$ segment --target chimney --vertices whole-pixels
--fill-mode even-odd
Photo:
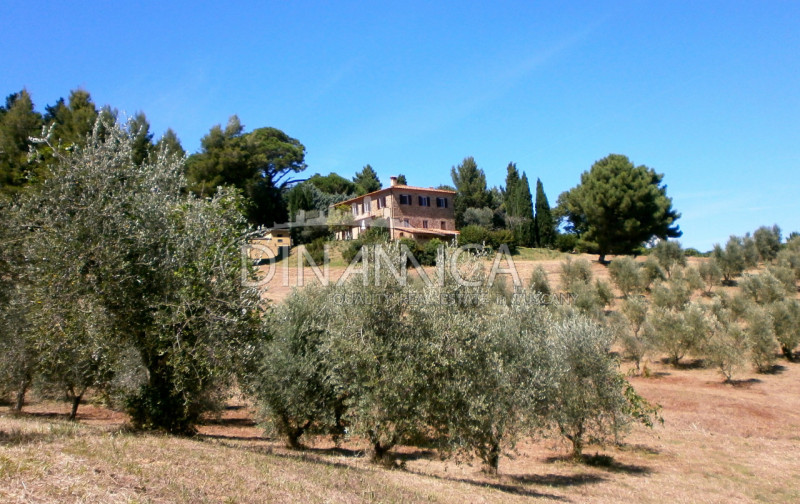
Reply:
[[[392,186],[392,187],[397,185],[397,177],[395,176],[391,176],[390,179],[390,186]]]

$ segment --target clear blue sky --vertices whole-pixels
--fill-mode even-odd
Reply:
[[[797,1],[441,2],[98,2],[28,2],[5,2],[0,20],[0,93],[6,95],[27,87],[39,111],[79,86],[89,91],[98,105],[109,104],[129,114],[144,110],[157,136],[171,126],[191,153],[210,127],[237,113],[248,131],[265,125],[280,128],[306,145],[309,174],[335,171],[348,178],[369,162],[387,184],[389,175],[404,173],[412,185],[432,186],[450,182],[450,167],[473,155],[492,185],[503,185],[507,163],[512,160],[533,182],[540,177],[552,205],[599,158],[619,152],[664,174],[669,194],[681,215],[682,244],[706,250],[729,236],[776,223],[787,233],[800,230],[800,5]]]

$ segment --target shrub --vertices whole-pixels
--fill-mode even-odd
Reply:
[[[568,233],[560,233],[556,236],[554,244],[557,249],[562,252],[576,252],[579,246],[579,239],[576,234]]]
[[[560,277],[562,291],[568,291],[575,283],[589,284],[593,277],[590,263],[585,259],[581,258],[574,260],[567,256],[566,262],[561,263],[561,268]]]
[[[306,433],[331,433],[337,435],[343,432],[342,420],[344,413],[343,399],[329,381],[332,363],[326,360],[324,348],[329,344],[326,329],[330,322],[332,289],[312,286],[292,293],[277,309],[269,321],[272,327],[273,338],[263,343],[262,358],[257,374],[248,380],[249,387],[261,406],[271,426],[281,435],[285,437],[289,447],[300,448],[300,436]]]
[[[504,245],[508,246],[510,252],[512,253],[516,252],[517,244],[513,231],[504,229],[489,232],[487,238],[487,245],[491,246],[494,250],[498,250],[500,246]]]
[[[552,291],[548,279],[547,273],[541,265],[537,265],[532,273],[530,283],[530,288],[532,291],[540,293],[545,296],[551,295]]]
[[[770,227],[764,226],[760,227],[753,233],[753,238],[760,258],[766,263],[774,261],[776,259],[781,247],[781,229],[776,225]]]
[[[659,411],[638,395],[618,371],[618,364],[609,352],[611,335],[598,325],[580,317],[566,319],[552,327],[554,356],[552,362],[556,371],[557,393],[548,401],[550,415],[560,434],[571,443],[573,459],[581,459],[585,443],[603,443],[618,439],[619,434],[632,422],[640,422],[651,427]]]
[[[624,300],[620,309],[620,313],[624,316],[627,330],[622,332],[621,339],[625,356],[633,360],[636,366],[636,371],[640,372],[640,363],[649,350],[650,345],[648,340],[643,337],[643,329],[646,321],[649,307],[645,298],[632,296]]]
[[[664,270],[669,279],[674,268],[679,267],[686,267],[687,261],[682,248],[680,242],[667,240],[660,240],[652,250],[651,255],[657,259],[660,265]]]
[[[750,346],[750,342],[746,334],[738,325],[733,314],[719,303],[715,303],[711,310],[710,333],[708,340],[703,346],[703,354],[707,361],[718,369],[727,382],[731,382],[735,372],[744,365]]]
[[[747,328],[746,332],[751,348],[751,356],[752,362],[757,371],[762,373],[770,371],[773,367],[776,359],[775,351],[777,346],[773,326],[773,321],[768,311],[760,306],[752,306],[747,316]]]
[[[723,275],[719,267],[715,261],[704,261],[699,265],[698,270],[700,276],[705,286],[705,295],[711,295],[713,287],[718,285],[721,283]]]
[[[461,228],[458,240],[458,245],[461,246],[473,244],[480,245],[488,244],[489,232],[485,227],[474,225],[469,225]]]
[[[769,309],[773,324],[773,330],[776,338],[780,344],[781,351],[786,358],[790,361],[794,361],[794,350],[800,343],[800,303],[795,299],[787,299],[770,305]]]
[[[441,240],[437,238],[433,238],[426,243],[419,252],[418,258],[421,265],[428,266],[434,266],[437,262],[437,257],[441,248],[445,246],[445,243]]]
[[[622,294],[624,298],[628,298],[632,294],[637,294],[644,290],[642,275],[638,265],[631,257],[625,256],[613,260],[609,266],[609,273],[613,281]]]
[[[751,275],[746,275],[740,280],[739,284],[742,295],[760,305],[764,305],[783,300],[787,294],[785,284],[773,276],[771,272],[767,271],[759,274]]]
[[[712,252],[712,258],[719,268],[723,275],[724,281],[726,284],[730,285],[735,277],[741,275],[746,266],[745,254],[742,243],[742,239],[734,236],[731,236],[724,249],[719,244],[715,244]]]
[[[329,262],[329,258],[325,254],[325,245],[330,242],[324,237],[315,238],[310,244],[305,245],[305,249],[309,254],[317,266],[321,266]]]
[[[650,290],[654,282],[661,280],[666,280],[666,275],[663,269],[658,262],[658,260],[653,257],[648,257],[641,266],[643,287],[647,290]]]
[[[702,307],[696,304],[690,304],[685,309],[678,311],[658,307],[650,312],[647,322],[647,338],[654,343],[655,347],[667,354],[669,362],[677,366],[682,358],[691,352],[700,352],[705,342],[709,328]]]

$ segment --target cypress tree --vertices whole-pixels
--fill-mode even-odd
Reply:
[[[556,234],[556,228],[555,221],[551,213],[551,209],[545,193],[543,187],[541,180],[537,178],[536,193],[536,198],[535,211],[536,209],[535,222],[536,238],[537,246],[550,248],[554,245]]]

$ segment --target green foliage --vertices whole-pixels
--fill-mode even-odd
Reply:
[[[649,309],[649,305],[643,297],[637,296],[631,296],[624,300],[620,308],[620,312],[627,323],[625,329],[620,333],[624,354],[625,356],[633,360],[636,366],[636,371],[640,373],[640,363],[650,349],[650,342],[645,338],[642,330],[646,322]]]
[[[214,194],[219,186],[230,186],[241,190],[248,200],[247,213],[251,222],[270,226],[287,220],[288,214],[281,192],[296,180],[291,178],[292,174],[303,171],[306,167],[304,160],[305,148],[300,142],[275,128],[259,128],[245,134],[238,117],[233,115],[224,129],[216,124],[201,141],[201,151],[189,157],[186,163],[186,173],[192,191],[197,195],[206,197]]]
[[[794,350],[800,343],[800,302],[795,299],[789,299],[774,303],[768,307],[773,323],[773,332],[780,345],[782,354],[790,361],[794,361]]]
[[[777,264],[782,267],[792,270],[795,275],[795,281],[800,280],[800,237],[795,237],[787,242],[783,249],[778,253],[777,260]]]
[[[30,311],[46,323],[54,318],[74,321],[60,327],[70,335],[73,355],[82,356],[73,364],[78,365],[97,335],[113,345],[134,349],[148,374],[136,392],[127,398],[128,409],[134,424],[177,432],[190,432],[221,384],[232,375],[240,361],[240,349],[247,348],[257,329],[259,296],[242,286],[240,250],[246,236],[240,201],[234,193],[225,190],[207,201],[186,196],[181,164],[165,155],[136,167],[130,130],[119,125],[98,123],[84,148],[76,148],[70,156],[58,156],[52,172],[37,191],[24,194],[16,215],[27,227],[28,274],[42,278],[43,288],[37,295],[59,305],[57,312]],[[60,333],[42,334],[50,345]],[[79,318],[89,307],[92,317]]]
[[[787,294],[787,290],[786,285],[779,280],[771,272],[767,271],[757,274],[749,274],[744,276],[739,282],[740,289],[742,294],[757,304],[761,305],[765,305],[783,300]]]
[[[479,226],[488,230],[493,227],[494,219],[494,213],[489,207],[479,208],[474,208],[470,207],[464,211],[463,222],[464,227],[471,226]]]
[[[356,187],[354,183],[347,179],[335,173],[331,173],[325,176],[323,176],[317,173],[308,179],[307,183],[311,184],[324,193],[338,195],[351,196],[356,194]]]
[[[81,89],[70,91],[69,102],[67,106],[63,98],[58,100],[55,105],[46,107],[44,119],[45,124],[53,124],[52,139],[54,146],[68,150],[76,146],[84,146],[87,139],[92,132],[98,115],[97,109],[88,92]]]
[[[730,285],[735,277],[740,276],[746,267],[746,261],[742,239],[735,236],[731,236],[724,249],[719,244],[715,244],[712,253],[712,258],[721,271],[726,284]]]
[[[415,254],[420,264],[424,266],[433,266],[437,264],[437,260],[440,250],[445,246],[445,242],[437,238],[434,238],[425,243],[421,250],[418,249]]]
[[[153,135],[150,131],[150,125],[144,113],[139,111],[128,121],[127,126],[128,133],[131,137],[132,161],[136,166],[140,166],[144,161],[149,159],[153,151],[154,147],[152,141]]]
[[[541,180],[537,178],[536,190],[535,213],[535,229],[536,243],[538,247],[547,248],[553,248],[556,244],[556,240],[557,232],[555,219],[553,217],[549,203],[542,184]]]
[[[281,435],[285,436],[289,447],[299,448],[301,435],[308,433],[322,433],[343,434],[342,418],[344,411],[343,398],[339,396],[329,378],[333,363],[325,359],[325,349],[329,343],[326,332],[332,321],[331,305],[328,298],[332,293],[332,289],[310,286],[295,292],[277,308],[270,318],[272,339],[264,342],[260,353],[263,357],[256,374],[248,378],[247,383],[263,409],[270,425]]]
[[[669,279],[672,270],[678,267],[686,267],[687,261],[682,248],[680,242],[667,240],[660,240],[652,250],[652,256],[656,258]]]
[[[612,261],[609,267],[609,273],[612,280],[625,299],[634,294],[641,293],[644,289],[644,283],[641,270],[638,264],[631,258],[627,256],[623,256]]]
[[[29,162],[28,157],[29,148],[33,145],[28,138],[38,135],[41,131],[42,125],[42,116],[36,112],[30,95],[27,90],[23,89],[9,96],[4,107],[0,107],[0,192],[9,194],[15,192],[28,183],[28,180],[37,178],[38,169],[36,165]]]
[[[702,352],[704,357],[711,365],[716,366],[727,382],[732,382],[735,373],[744,365],[751,346],[751,341],[746,332],[737,324],[734,314],[719,303],[715,303],[711,308],[711,314],[709,322],[710,333],[707,341],[703,343]]]
[[[533,292],[537,292],[545,296],[550,296],[553,292],[550,286],[547,274],[543,267],[541,265],[537,265],[533,270],[530,281],[530,288]]]
[[[751,307],[746,317],[747,323],[747,328],[746,333],[749,340],[751,351],[751,359],[753,364],[757,371],[762,373],[771,371],[775,363],[777,343],[775,336],[773,322],[770,312],[762,307],[756,305]]]
[[[170,128],[168,128],[160,139],[156,143],[151,155],[154,161],[161,155],[165,156],[174,162],[181,160],[185,157],[186,153],[182,146],[177,134]]]
[[[456,192],[454,203],[454,207],[456,226],[460,229],[464,224],[464,214],[467,208],[480,208],[489,207],[491,202],[490,194],[487,188],[485,175],[483,170],[479,169],[475,161],[472,157],[466,157],[458,167],[452,167],[451,171],[451,175]]]
[[[377,174],[371,166],[367,163],[360,172],[357,173],[353,179],[353,183],[355,184],[356,192],[359,195],[370,193],[381,189],[381,184]]]
[[[359,237],[358,239],[350,241],[347,246],[342,252],[343,259],[348,263],[350,263],[354,260],[365,245],[372,245],[382,243],[387,243],[389,239],[389,233],[387,228],[382,226],[373,226],[364,231]]]
[[[709,330],[703,308],[699,304],[692,303],[680,310],[671,310],[658,305],[651,311],[648,317],[646,329],[646,336],[656,348],[667,354],[670,362],[676,367],[682,358],[690,352],[701,353]]]
[[[768,264],[776,259],[781,247],[781,230],[776,224],[771,227],[763,226],[759,228],[754,232],[753,237],[761,260]]]
[[[574,252],[578,250],[579,244],[579,239],[577,235],[572,233],[557,233],[554,242],[555,248],[562,252]]]
[[[643,286],[646,290],[650,290],[654,282],[661,280],[666,280],[666,275],[663,269],[660,265],[657,259],[649,255],[643,264],[642,262],[641,269]]]
[[[461,246],[472,244],[483,245],[489,240],[489,232],[485,227],[474,225],[469,225],[461,228],[458,238],[458,244]]]
[[[635,167],[626,156],[613,154],[594,163],[590,171],[582,173],[580,185],[560,195],[558,203],[560,214],[566,218],[572,230],[576,231],[584,241],[591,244],[599,252],[601,261],[609,254],[628,254],[643,243],[654,237],[665,239],[678,237],[682,234],[674,223],[681,215],[672,208],[672,200],[666,196],[666,186],[662,184],[663,176],[644,166]]]
[[[705,294],[710,295],[714,286],[720,285],[723,275],[721,270],[716,261],[710,260],[712,261],[705,261],[700,264],[698,268],[698,272],[704,283],[705,287]]]
[[[760,257],[758,247],[754,238],[748,233],[741,239],[743,253],[745,261],[745,268],[755,268],[758,264]]]
[[[593,278],[591,267],[588,261],[582,258],[575,260],[568,257],[565,262],[561,263],[560,272],[560,280],[562,290],[568,290],[574,285],[579,283],[584,284],[589,284]]]
[[[618,370],[617,363],[610,353],[611,335],[599,326],[583,319],[569,318],[555,325],[553,331],[554,339],[553,343],[555,358],[551,361],[556,368],[556,388],[558,392],[548,402],[549,412],[561,435],[572,443],[572,458],[580,459],[586,442],[603,443],[617,439],[621,432],[632,422],[637,421],[651,426],[657,416],[657,409],[635,393]]]
[[[397,184],[400,185],[408,185],[407,179],[405,175],[403,174],[398,174],[397,177]]]
[[[310,244],[305,245],[305,249],[314,261],[316,265],[321,266],[329,261],[329,258],[325,254],[325,246],[330,242],[324,237],[315,238]]]
[[[497,229],[499,230],[490,231],[487,236],[487,244],[495,251],[499,250],[501,246],[505,245],[509,248],[509,252],[513,254],[517,249],[517,239],[513,231],[504,229]]]

